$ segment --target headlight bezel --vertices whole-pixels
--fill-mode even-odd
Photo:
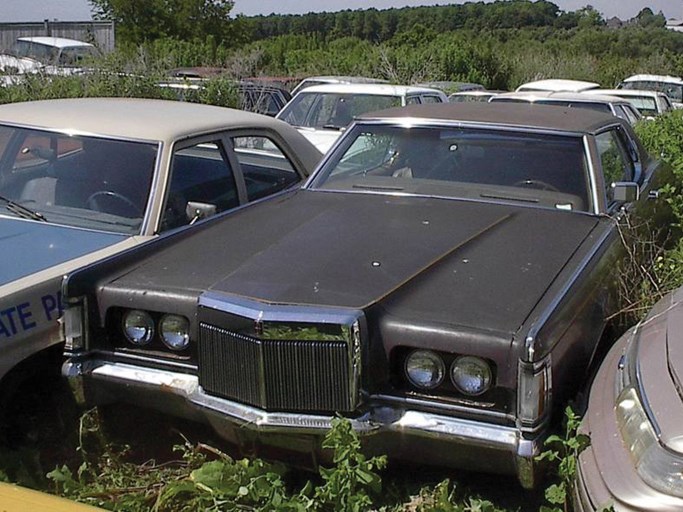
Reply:
[[[168,311],[164,312],[141,308],[112,307],[108,309],[106,323],[108,345],[112,350],[137,351],[144,353],[153,353],[157,356],[164,356],[164,354],[173,359],[184,359],[196,357],[196,345],[193,341],[192,334],[192,326],[188,316],[181,313]],[[169,319],[175,319],[184,329],[186,343],[180,348],[174,348],[173,343],[167,343],[170,339],[164,340],[164,331],[169,332],[169,327],[165,327]],[[142,316],[146,315],[146,335],[144,339],[141,334],[131,341],[130,335],[134,334],[129,325],[142,320],[135,319],[131,323],[131,314],[136,314]],[[150,336],[148,329],[153,324],[153,331]],[[143,340],[147,340],[143,343],[136,343],[135,340]],[[127,325],[129,329],[127,334],[126,330]]]
[[[494,361],[484,356],[473,354],[449,352],[430,347],[402,345],[392,352],[392,374],[400,379],[396,383],[409,393],[417,395],[422,395],[449,401],[455,400],[465,403],[485,402],[489,404],[496,403],[503,407],[503,402],[508,401],[503,390],[497,387],[497,368]],[[451,368],[455,360],[462,357],[474,357],[484,362],[490,368],[491,376],[491,382],[487,389],[480,394],[476,396],[462,392],[451,380]],[[406,371],[406,366],[410,357],[418,351],[432,352],[444,362],[444,375],[439,384],[428,388],[417,385],[409,377]]]

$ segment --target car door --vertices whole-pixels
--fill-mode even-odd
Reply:
[[[261,130],[224,132],[176,143],[171,154],[170,170],[157,230],[158,233],[190,225],[202,219],[231,210],[247,203],[267,196],[299,183],[305,175],[301,165],[297,163],[290,150],[276,134]]]

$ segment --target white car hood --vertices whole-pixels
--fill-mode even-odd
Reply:
[[[330,148],[342,134],[344,130],[311,129],[311,128],[297,127],[297,130],[307,139],[320,151],[323,153],[327,153]]]

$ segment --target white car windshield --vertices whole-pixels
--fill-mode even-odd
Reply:
[[[633,89],[650,90],[664,93],[671,99],[676,102],[683,102],[683,85],[668,82],[649,80],[643,81],[632,81],[624,82],[620,85],[625,89]]]
[[[311,189],[379,193],[390,193],[511,202],[570,210],[587,210],[589,206],[587,165],[581,137],[488,129],[440,127],[407,127],[395,125],[357,124],[340,145],[310,185]]]
[[[402,105],[400,96],[357,94],[321,93],[304,91],[297,94],[277,117],[294,126],[321,129],[333,129],[340,130],[350,124],[354,117],[365,113]]]
[[[130,234],[139,234],[147,205],[158,146],[153,144],[89,137],[83,137],[0,125],[0,215],[22,217],[65,225]]]

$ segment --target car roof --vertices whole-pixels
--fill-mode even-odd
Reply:
[[[374,95],[397,96],[403,96],[407,94],[432,93],[436,93],[440,95],[445,94],[440,90],[432,88],[412,86],[371,83],[342,83],[338,84],[324,84],[307,87],[296,94],[311,93],[348,94],[363,94]]]
[[[630,76],[621,82],[650,81],[672,83],[683,85],[683,78],[666,75],[640,74]]]
[[[44,36],[28,36],[26,37],[18,37],[16,41],[23,41],[41,44],[58,48],[75,47],[92,47],[92,44],[82,41],[71,39],[58,37]]]
[[[301,82],[312,81],[325,81],[331,83],[387,83],[387,81],[383,79],[379,79],[370,77],[358,76],[330,75],[323,76],[313,76],[304,78]]]
[[[620,104],[629,103],[625,99],[612,95],[594,93],[594,89],[581,92],[547,91],[523,91],[498,94],[493,101],[501,101],[507,98],[525,100],[531,102],[538,100],[548,101],[549,100],[583,102]],[[591,93],[590,95],[585,93]]]
[[[604,127],[616,124],[625,124],[622,120],[606,113],[568,107],[513,103],[459,102],[440,104],[422,104],[390,109],[366,114],[358,117],[359,120],[381,120],[394,123],[403,120],[408,123],[412,122],[455,123],[488,125],[492,128],[503,127],[533,129],[583,134],[594,133]]]
[[[603,94],[619,96],[631,96],[636,97],[640,96],[642,97],[646,96],[650,97],[665,96],[664,92],[650,90],[638,89],[596,89],[598,90],[585,91],[585,93],[596,94]]]
[[[253,127],[269,127],[285,125],[285,130],[289,129],[289,125],[269,117],[235,109],[177,101],[125,98],[76,98],[22,102],[0,105],[0,123],[28,126],[50,130],[114,137],[118,138],[157,141],[171,141],[197,134],[213,132],[228,128]]]
[[[595,88],[599,88],[600,84],[593,82],[563,79],[546,79],[525,83],[519,86],[515,91],[530,90],[572,91],[585,90]]]

